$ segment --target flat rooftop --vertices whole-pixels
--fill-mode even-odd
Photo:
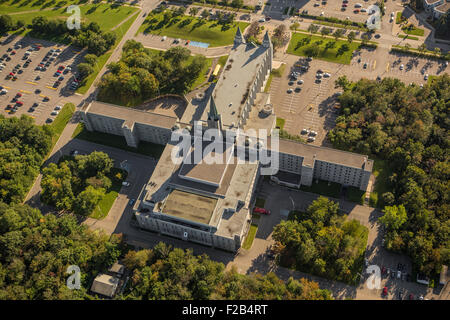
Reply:
[[[175,124],[177,120],[177,117],[159,114],[135,109],[134,108],[124,107],[97,101],[92,101],[89,105],[85,107],[83,111],[85,111],[89,113],[123,120],[129,124],[136,123],[144,124],[162,128],[171,129]]]
[[[183,191],[179,190],[173,190],[167,198],[162,209],[162,213],[187,220],[197,222],[208,225],[217,203],[217,199]]]
[[[446,13],[449,9],[450,11],[450,2],[446,2],[441,5],[437,6],[435,9],[443,13]]]
[[[183,165],[180,167],[179,176],[182,178],[199,182],[203,182],[211,185],[220,186],[229,162],[233,154],[233,145],[231,144],[222,143],[219,145],[213,142],[204,141],[200,143],[191,145],[190,151],[184,159]],[[201,154],[201,159],[195,160],[196,153]]]
[[[246,43],[234,47],[231,51],[229,57],[212,93],[214,99],[223,124],[225,126],[238,125],[242,113],[243,105],[247,99],[248,93],[257,75],[257,71],[262,64],[263,60],[268,48],[262,46],[258,46],[251,43]],[[207,120],[207,112],[203,112],[202,120]],[[209,110],[209,100],[205,110]]]
[[[365,163],[364,171],[371,171],[373,166],[373,160],[369,160],[367,156],[355,153],[349,152],[323,147],[316,146],[295,141],[283,139],[279,139],[279,152],[299,156],[304,158],[303,163],[305,165],[313,165],[314,160],[318,160],[361,169]],[[267,146],[271,147],[271,136],[267,140]]]

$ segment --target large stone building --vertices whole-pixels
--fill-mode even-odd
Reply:
[[[87,129],[124,136],[129,145],[135,147],[142,140],[166,145],[150,180],[142,191],[134,208],[138,223],[142,228],[231,251],[238,251],[247,232],[251,218],[250,214],[254,200],[254,191],[260,175],[270,170],[272,180],[290,187],[310,186],[316,180],[332,181],[366,190],[371,172],[373,163],[367,156],[280,139],[274,130],[276,121],[270,101],[270,95],[262,92],[272,68],[273,52],[272,44],[267,32],[261,46],[246,42],[239,28],[231,52],[215,86],[202,103],[194,106],[191,102],[180,117],[162,115],[94,102],[83,110],[83,118]],[[220,150],[213,148],[215,139],[204,139],[208,129],[213,129],[219,139]],[[267,130],[268,136],[260,136],[254,133],[261,128]],[[183,149],[175,137],[187,139]],[[259,154],[266,154],[269,162],[263,161]],[[194,159],[198,153],[201,159]],[[211,158],[217,161],[212,163]]]
[[[438,19],[443,15],[450,10],[450,0],[423,0],[423,3],[425,11],[431,13],[432,17],[436,19]]]

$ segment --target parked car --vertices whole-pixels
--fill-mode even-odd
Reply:
[[[122,186],[129,187],[131,185],[130,182],[128,182],[124,181],[123,183],[122,181]]]
[[[263,208],[256,207],[253,209],[253,213],[257,213],[262,214],[270,215],[270,210],[267,210]]]
[[[133,206],[136,200],[134,199],[130,199],[129,204],[131,206]]]
[[[387,296],[388,294],[388,288],[385,286],[383,289],[383,296]]]

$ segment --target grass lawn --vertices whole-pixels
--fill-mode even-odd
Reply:
[[[222,56],[219,58],[217,63],[223,67],[225,66],[226,62],[228,59],[228,55],[224,55],[226,56]]]
[[[159,158],[163,151],[164,146],[147,142],[141,141],[139,144],[138,148],[133,148],[128,146],[124,137],[115,135],[98,132],[91,132],[85,129],[84,130],[84,125],[80,123],[77,127],[72,136],[74,138],[101,144],[131,152],[137,153],[149,156],[156,158]]]
[[[353,52],[359,48],[360,42],[353,41],[350,45],[347,41],[343,40],[337,40],[337,41],[333,38],[322,38],[321,36],[299,33],[293,33],[286,53],[302,56],[308,56],[306,53],[308,48],[315,43],[317,43],[319,47],[319,55],[315,58],[327,61],[332,62],[344,64],[350,64]],[[338,49],[345,44],[349,46],[349,50],[344,52],[340,54]],[[326,49],[327,43],[331,43],[335,41],[335,46],[332,48]]]
[[[52,140],[52,148],[56,143],[65,127],[71,118],[75,110],[75,105],[71,103],[66,103],[68,104],[65,104],[52,124],[48,125],[52,128],[53,133]]]
[[[242,32],[249,24],[245,22],[236,22],[230,25],[219,24],[215,21],[204,20],[187,16],[174,17],[169,22],[165,23],[163,21],[163,13],[156,13],[154,14],[150,14],[141,26],[138,32],[150,33],[158,35],[164,36],[208,43],[210,47],[224,46],[232,44],[233,42],[237,27],[239,26]]]
[[[311,186],[305,186],[303,185],[299,188],[303,191],[314,193],[326,196],[337,198],[339,198],[340,194],[341,185],[337,183],[333,182],[329,182],[321,180],[320,179],[318,183],[313,182]]]
[[[37,1],[23,0],[4,0],[6,1],[1,1],[0,6],[0,12],[3,14],[17,13],[19,12],[35,10],[43,10],[58,7],[65,7],[74,4],[80,5],[89,1],[87,0],[41,0]]]
[[[369,205],[372,206],[380,208],[384,208],[384,202],[382,198],[382,194],[390,191],[389,186],[389,177],[392,173],[386,160],[379,159],[375,158],[374,160],[373,173],[376,178],[374,188],[370,195]]]
[[[242,247],[247,250],[251,248],[254,238],[255,238],[258,227],[256,224],[251,224],[251,225],[246,238],[243,243]]]
[[[420,39],[417,37],[406,35],[399,35],[398,37],[403,39],[418,40]]]
[[[273,77],[281,77],[284,72],[285,68],[286,68],[286,64],[283,63],[278,69],[273,69],[270,74],[265,87],[264,92],[267,93],[270,91],[270,87]]]
[[[127,172],[123,170],[117,168],[113,168],[110,173],[109,176],[112,182],[111,189],[107,190],[105,195],[94,210],[89,216],[89,217],[97,219],[102,219],[106,217],[111,208],[115,201],[122,186],[122,182],[127,178]],[[120,173],[118,172],[122,173],[123,177],[120,181],[118,181],[112,178],[115,174]]]
[[[360,204],[364,204],[365,194],[365,192],[360,190],[359,188],[353,187],[348,187],[346,196],[347,200]]]
[[[255,204],[255,206],[260,208],[264,208],[265,202],[266,200],[263,198],[257,198]]]
[[[396,24],[400,24],[402,21],[406,21],[407,19],[404,17],[403,16],[401,11],[398,11],[396,15]]]
[[[80,6],[82,22],[86,23],[93,22],[97,22],[103,31],[107,31],[116,26],[128,16],[138,11],[138,8],[127,6],[117,6],[110,4],[101,3],[99,4],[89,4]],[[54,10],[49,10],[17,14],[11,16],[14,21],[23,20],[27,24],[31,24],[34,17],[43,16],[52,19],[58,18],[63,19],[67,19],[71,14],[66,12],[66,7]]]
[[[281,118],[278,118],[277,116],[276,121],[276,128],[280,128],[278,129],[283,130],[285,123],[285,119]]]
[[[407,27],[409,26],[404,26],[403,28],[402,26],[402,31],[407,34],[410,35],[423,36],[424,34],[424,29],[413,26],[410,28]]]
[[[121,26],[114,30],[117,36],[116,44],[106,53],[98,57],[96,65],[94,67],[94,72],[87,77],[83,82],[81,86],[77,88],[76,92],[81,94],[85,94],[88,90],[97,76],[100,71],[108,60],[114,50],[120,42],[122,38],[127,31],[138,16],[140,14],[135,14],[135,15],[121,25]]]

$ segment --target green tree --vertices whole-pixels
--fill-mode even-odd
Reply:
[[[12,18],[8,15],[0,15],[0,33],[7,32],[13,29],[14,25]]]
[[[105,195],[105,191],[102,187],[97,189],[89,185],[86,189],[79,194],[74,201],[73,206],[74,212],[81,215],[89,215],[93,211],[100,201]]]
[[[400,206],[386,206],[383,211],[384,215],[383,216],[379,218],[379,222],[386,226],[386,228],[394,230],[397,230],[406,222],[407,218],[407,214],[404,206],[402,205],[398,205]]]
[[[353,41],[356,37],[356,33],[354,31],[350,31],[348,35],[347,36],[348,42],[350,43],[354,42]]]
[[[77,65],[77,68],[81,78],[83,79],[85,78],[94,72],[94,68],[90,64],[86,63],[81,63]]]

